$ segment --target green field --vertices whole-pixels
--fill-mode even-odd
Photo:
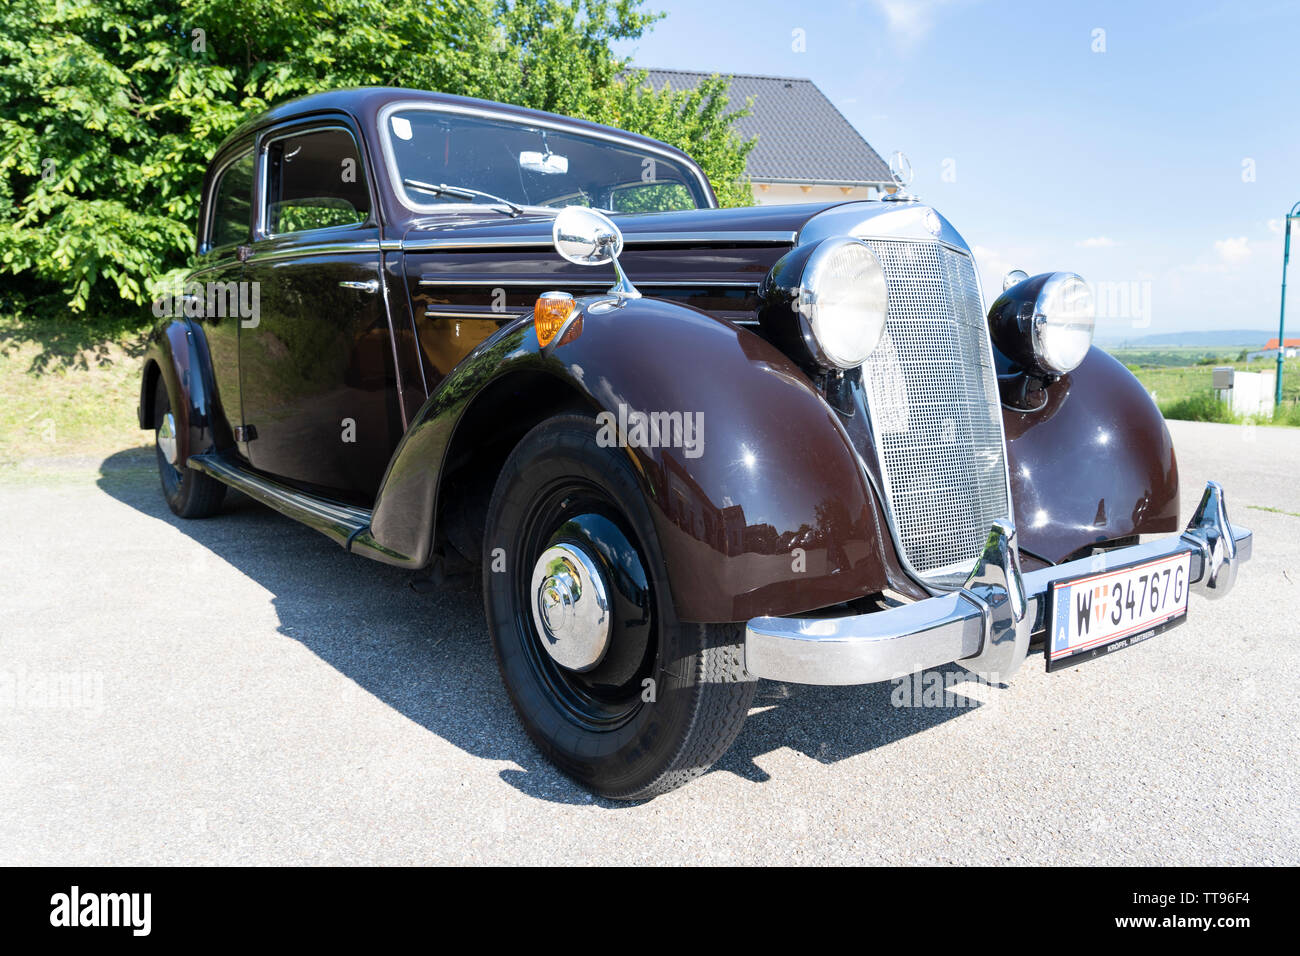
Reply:
[[[1240,371],[1271,372],[1276,370],[1276,359],[1257,360],[1251,363],[1244,361],[1245,349],[1216,350],[1199,347],[1153,349],[1108,349],[1112,355],[1129,367],[1153,396],[1167,418],[1229,422],[1239,421],[1216,399],[1212,386],[1212,369],[1217,366],[1230,366]],[[1283,403],[1271,420],[1256,423],[1300,426],[1300,359],[1288,359],[1283,366]]]

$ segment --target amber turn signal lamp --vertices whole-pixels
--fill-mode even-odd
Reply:
[[[562,292],[545,292],[536,300],[534,312],[534,322],[539,345],[545,348],[553,341],[576,308],[573,296]],[[566,335],[566,341],[574,336]]]

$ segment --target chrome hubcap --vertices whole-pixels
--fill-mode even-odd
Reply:
[[[166,460],[175,467],[176,463],[177,447],[175,420],[171,412],[166,412],[157,432],[157,443]]]
[[[598,567],[581,548],[569,543],[561,543],[548,548],[537,561],[532,577],[533,620],[547,653],[560,666],[576,672],[590,671],[601,663],[609,647],[611,632],[611,615],[607,589]]]

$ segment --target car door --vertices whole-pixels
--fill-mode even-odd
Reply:
[[[308,491],[356,504],[371,504],[400,433],[391,334],[384,303],[378,221],[360,141],[345,119],[272,129],[261,137],[259,152],[261,191],[257,231],[245,264],[244,279],[253,285],[259,308],[256,322],[243,322],[239,345],[244,434],[252,467]]]
[[[255,159],[254,143],[251,139],[239,144],[218,162],[205,203],[199,241],[199,267],[190,277],[191,284],[186,291],[186,314],[202,327],[210,358],[217,405],[223,410],[227,423],[237,431],[242,422],[238,343],[241,319],[239,308],[244,267],[239,250],[248,248],[253,236]],[[191,297],[199,299],[196,303],[188,302]]]

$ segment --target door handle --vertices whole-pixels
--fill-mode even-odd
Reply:
[[[350,281],[346,280],[338,282],[340,287],[358,290],[373,294],[377,292],[379,288],[379,282],[375,279],[364,281]]]

